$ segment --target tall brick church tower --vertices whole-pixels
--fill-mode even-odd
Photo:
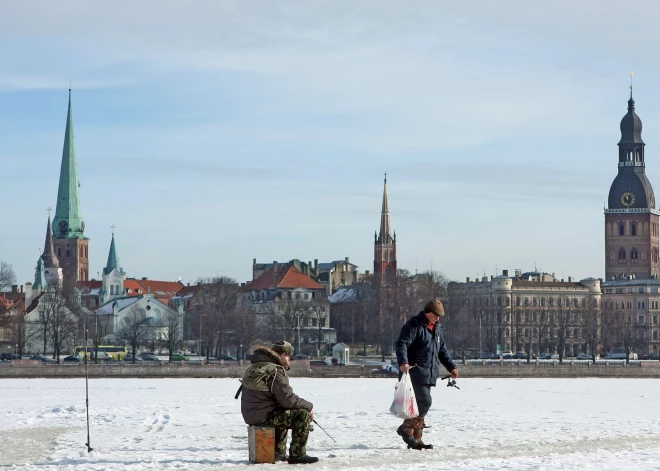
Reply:
[[[392,280],[397,274],[396,237],[396,233],[392,235],[388,199],[387,174],[385,174],[380,229],[380,233],[374,235],[375,239],[374,254],[374,272],[375,280],[383,285]]]
[[[71,91],[69,88],[69,99],[65,135],[55,216],[53,220],[53,243],[60,266],[63,270],[64,279],[65,283],[74,283],[78,281],[87,281],[89,274],[89,258],[88,251],[89,239],[84,236],[85,226],[81,212],[79,189],[80,185],[77,172],[71,100]]]
[[[618,144],[619,149],[618,172],[609,190],[608,206],[605,210],[605,238],[606,280],[623,279],[630,277],[641,279],[657,278],[660,272],[659,255],[659,221],[660,211],[656,210],[653,190],[645,172],[645,144],[642,140],[642,122],[635,112],[635,102],[632,98],[632,84],[627,114],[623,118],[620,125],[621,139]]]

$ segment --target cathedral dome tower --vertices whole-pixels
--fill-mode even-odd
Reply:
[[[606,279],[610,280],[635,278],[642,279],[655,279],[660,275],[659,228],[660,211],[655,209],[655,200],[652,186],[645,173],[645,144],[642,139],[642,121],[636,113],[631,84],[631,92],[628,104],[628,112],[620,122],[621,138],[619,142],[618,172],[611,185],[608,197],[608,205],[605,211],[605,239]]]

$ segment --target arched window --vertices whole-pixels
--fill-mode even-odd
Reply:
[[[66,251],[66,256],[68,259],[71,255],[71,252],[69,248],[67,248]]]
[[[391,267],[388,265],[386,269],[386,278],[389,279],[390,279],[391,275]]]
[[[638,258],[638,253],[636,248],[633,248],[631,251],[631,260],[637,260]]]
[[[636,222],[632,222],[631,225],[631,234],[632,236],[636,236],[637,234],[637,224]]]
[[[621,236],[625,235],[625,227],[623,223],[619,223],[619,235]]]
[[[115,287],[115,291],[117,295],[120,295],[121,293],[119,285],[116,285]]]
[[[625,260],[626,258],[626,254],[625,249],[621,248],[619,252],[619,260]]]
[[[58,247],[57,253],[58,251],[58,257],[61,257],[61,248]]]
[[[616,255],[614,250],[612,250],[611,249],[609,258],[612,260],[616,259]]]
[[[110,288],[110,295],[114,295],[114,285],[111,285]]]

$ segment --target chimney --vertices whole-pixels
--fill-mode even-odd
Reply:
[[[470,283],[470,277],[466,277],[466,283]]]
[[[370,275],[370,271],[369,270],[365,270],[365,276],[369,276]]]
[[[572,282],[572,277],[568,277],[568,281],[569,283]]]
[[[508,277],[508,270],[503,270],[502,272],[502,276],[507,277]]]
[[[314,259],[314,275],[317,276],[319,275],[318,266],[318,259]]]
[[[256,258],[253,258],[253,270],[256,269]]]
[[[12,285],[11,288],[11,292],[14,293],[18,293],[18,285]]]
[[[142,277],[142,280],[148,280],[148,277]]]
[[[515,269],[515,277],[516,279],[520,279],[521,275],[522,275],[522,271],[519,269]]]
[[[486,282],[488,281],[488,277],[487,276],[483,276],[482,278],[482,282]]]
[[[345,257],[345,262],[349,262],[349,257]]]
[[[190,282],[189,283],[188,281],[187,286],[190,286]]]
[[[273,281],[275,285],[277,285],[278,275],[278,263],[277,261],[273,261]]]
[[[20,292],[23,293],[24,293],[24,287],[22,284],[20,287]]]

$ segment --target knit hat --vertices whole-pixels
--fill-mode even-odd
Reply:
[[[433,299],[426,304],[424,308],[424,312],[427,313],[429,312],[441,317],[445,316],[444,307],[442,303],[439,299]]]
[[[283,341],[276,341],[271,347],[272,350],[279,354],[283,353],[289,356],[292,356],[292,346],[289,342]]]

